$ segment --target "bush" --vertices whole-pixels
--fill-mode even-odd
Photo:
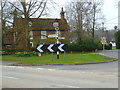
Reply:
[[[46,44],[52,44],[56,43],[56,39],[54,38],[49,38],[47,39],[46,40]]]
[[[38,56],[38,52],[18,52],[14,54],[18,57],[27,57],[34,56]]]
[[[106,50],[112,50],[112,44],[106,44],[105,47]]]
[[[103,46],[101,42],[96,42],[97,46],[98,44],[97,49],[99,50],[103,50]]]
[[[120,49],[120,31],[118,31],[115,33],[115,37],[116,47],[118,49]]]
[[[98,49],[98,47],[97,43],[92,41],[92,40],[87,41],[89,40],[85,41],[84,41],[80,43],[74,43],[68,44],[68,51],[82,52],[83,51],[87,52],[92,51],[96,51],[94,50]]]

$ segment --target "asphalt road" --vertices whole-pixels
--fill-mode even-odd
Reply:
[[[113,62],[100,64],[81,65],[75,65],[57,66],[6,66],[11,62],[5,63],[2,65],[0,65],[3,71],[1,75],[2,81],[2,85],[0,85],[1,86],[4,88],[118,88],[118,61]],[[116,50],[112,50],[114,51],[106,51],[105,50],[104,55],[108,56],[109,54],[111,57],[118,58],[118,51]],[[103,52],[100,52],[100,54],[103,54]]]

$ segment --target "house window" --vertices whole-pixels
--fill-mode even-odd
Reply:
[[[32,22],[30,20],[29,22],[29,27],[31,27],[32,26]]]
[[[45,31],[41,31],[41,39],[46,39],[47,38],[46,35],[47,37],[47,32]]]
[[[33,47],[33,42],[30,42],[30,47]]]
[[[30,39],[33,39],[33,32],[31,30],[30,33],[29,31]]]

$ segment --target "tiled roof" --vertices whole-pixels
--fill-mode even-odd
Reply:
[[[30,18],[30,20],[32,23],[32,30],[54,30],[53,23],[53,21],[56,19],[54,18]],[[62,20],[61,19],[57,19],[59,23],[59,30],[69,30],[69,26],[68,25],[66,19]],[[21,19],[22,18],[18,18],[18,20],[21,20]],[[23,22],[25,20],[23,19],[22,19]]]

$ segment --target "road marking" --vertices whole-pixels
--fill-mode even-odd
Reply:
[[[64,83],[63,85],[61,84],[55,84],[51,86],[55,87],[59,87],[63,88],[61,87],[66,88],[81,88],[77,86],[65,85]]]
[[[35,68],[41,70],[46,69],[44,68]]]
[[[5,76],[1,76],[4,78],[14,79],[18,79],[20,78],[13,77]]]
[[[19,66],[16,68],[25,68],[23,67],[19,67]]]
[[[13,68],[17,66],[2,66],[5,67],[10,67]]]
[[[55,71],[57,69],[46,69],[50,71]]]

